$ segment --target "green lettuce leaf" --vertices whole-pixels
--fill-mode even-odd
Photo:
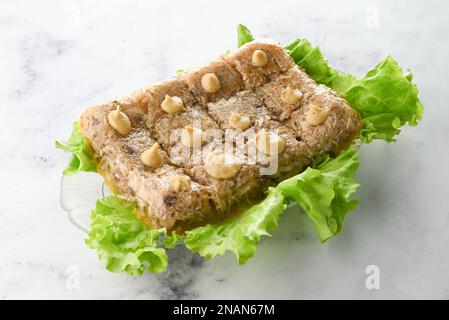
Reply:
[[[353,108],[359,112],[364,121],[364,126],[361,133],[361,141],[367,144],[375,139],[380,139],[390,142],[394,142],[396,135],[400,133],[399,128],[407,124],[411,126],[417,125],[418,121],[422,119],[423,110],[423,106],[418,97],[418,91],[416,85],[412,83],[412,77],[411,73],[405,75],[395,60],[390,55],[386,59],[381,62],[371,70],[363,77],[354,81],[351,87],[344,92],[347,100]]]
[[[73,153],[66,168],[64,169],[63,174],[66,175],[71,175],[83,171],[92,172],[96,172],[96,166],[95,161],[89,152],[89,148],[84,137],[80,131],[77,122],[74,122],[72,126],[72,131],[71,135],[66,143],[64,144],[58,141],[55,142],[56,148],[71,152]]]
[[[336,158],[327,157],[314,167],[310,167],[300,174],[296,176],[283,181],[276,188],[286,199],[295,201],[307,214],[314,224],[321,241],[324,242],[341,231],[343,221],[347,213],[353,209],[357,204],[358,200],[351,200],[350,197],[357,189],[359,185],[354,178],[356,170],[359,164],[359,159],[356,153],[355,148],[351,147]]]
[[[269,231],[273,230],[277,228],[280,215],[284,211],[286,206],[282,194],[275,189],[269,189],[267,197],[260,203],[251,207],[242,213],[220,224],[211,224],[191,230],[186,232],[184,239],[185,246],[194,252],[198,253],[203,257],[207,259],[214,258],[217,254],[222,255],[228,251],[233,252],[236,256],[239,264],[245,264],[254,254],[256,249],[256,245],[262,236],[270,236]]]
[[[167,255],[165,249],[159,246],[161,239],[166,236],[166,231],[164,228],[156,229],[150,229],[142,222],[137,218],[134,212],[136,207],[134,203],[121,199],[116,196],[110,196],[97,201],[95,209],[91,213],[91,217],[90,230],[85,241],[88,247],[97,250],[98,255],[101,259],[106,261],[106,269],[112,272],[126,272],[131,275],[140,275],[146,270],[152,273],[156,273],[165,271],[167,267]],[[177,243],[167,236],[167,244]]]
[[[237,27],[238,43],[238,47],[240,47],[246,43],[251,41],[255,39],[254,38],[250,30],[245,26],[241,24],[240,23]]]
[[[301,66],[312,79],[321,84],[329,85],[334,77],[336,72],[328,66],[327,60],[322,54],[318,46],[313,48],[311,44],[308,40],[302,39],[298,39],[285,46],[285,48],[297,65]]]
[[[345,94],[354,84],[357,80],[357,79],[354,75],[347,73],[336,71],[332,80],[332,81],[329,85],[332,89],[339,93]]]

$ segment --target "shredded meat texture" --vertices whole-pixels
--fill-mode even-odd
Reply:
[[[270,81],[290,68],[294,66],[294,63],[285,50],[274,42],[269,40],[263,41],[253,41],[248,43],[243,46],[232,56],[227,57],[227,61],[235,67],[241,75],[246,89],[254,89]],[[263,50],[267,56],[268,60],[266,65],[261,67],[252,65],[252,55],[255,50]]]
[[[215,101],[222,99],[228,99],[244,88],[243,87],[243,83],[240,74],[230,65],[223,59],[219,58],[206,66],[185,74],[180,77],[181,81],[185,82],[193,95],[202,106],[208,102]],[[204,90],[201,84],[202,76],[208,73],[213,73],[220,79],[221,89],[214,93],[209,93]]]
[[[123,101],[107,103],[88,109],[80,119],[79,126],[91,143],[99,159],[99,172],[104,175],[106,181],[109,186],[130,200],[136,201],[140,209],[139,213],[143,220],[150,225],[157,226],[164,226],[170,229],[176,229],[180,224],[195,226],[198,221],[213,221],[216,217],[210,216],[213,212],[210,203],[209,188],[193,181],[189,192],[175,192],[169,188],[169,177],[175,175],[186,176],[182,169],[170,165],[168,161],[161,167],[151,171],[143,165],[140,159],[141,153],[148,149],[156,142],[145,127],[145,120],[147,116],[141,109]],[[114,110],[119,103],[122,109],[130,117],[133,128],[127,136],[120,136],[108,123],[107,117],[110,111]],[[163,153],[164,158],[168,160],[167,154]]]
[[[237,132],[237,137],[233,140],[240,141],[248,141],[243,145],[238,145],[248,157],[252,156],[252,160],[260,167],[267,167],[270,163],[270,157],[262,153],[256,152],[251,155],[249,151],[257,149],[255,135],[259,132],[264,129],[268,132],[274,131],[279,136],[285,140],[285,150],[277,156],[277,169],[275,173],[264,178],[274,182],[278,182],[298,173],[312,160],[312,155],[309,148],[304,142],[297,139],[295,133],[289,127],[274,119],[272,114],[264,105],[263,101],[258,94],[251,90],[246,90],[240,92],[233,97],[227,100],[221,100],[215,103],[209,103],[207,106],[209,114],[219,123],[220,127],[227,129],[231,129],[228,119],[231,114],[241,114],[249,117],[251,123],[251,127],[243,132]]]
[[[113,191],[138,204],[137,214],[148,225],[181,232],[204,224],[218,222],[238,212],[262,199],[267,188],[301,172],[320,154],[337,154],[349,146],[360,131],[361,119],[345,100],[327,87],[315,83],[302,69],[295,65],[283,48],[270,41],[251,41],[232,54],[224,55],[204,67],[137,91],[129,97],[91,107],[82,114],[79,123],[80,129],[92,146],[98,161],[98,170]],[[237,172],[232,177],[220,178],[213,177],[208,170],[207,158],[210,152],[223,152],[223,141],[230,135],[234,142],[232,146],[234,161],[239,164]],[[266,173],[265,169],[270,168],[272,159],[269,154],[250,152],[258,149],[257,138],[261,132],[275,133],[282,142],[282,148],[276,159],[275,171]],[[203,136],[200,150],[186,148],[177,140],[187,125],[203,130]],[[109,123],[107,115],[117,107],[130,119],[132,128],[130,133],[121,136]],[[142,162],[140,155],[156,143],[160,145],[164,164],[157,168],[148,168]],[[160,106],[166,95],[179,97],[183,103],[183,111],[168,114]],[[220,89],[213,93],[205,92],[200,79],[207,73],[214,73],[220,81]],[[307,120],[308,112],[316,106],[326,109],[328,114],[322,123],[311,125]],[[245,130],[233,130],[229,120],[231,115],[243,115],[250,120]],[[282,98],[282,92],[289,87],[302,93],[301,99],[294,103],[285,103]],[[252,55],[255,50],[263,50],[268,58],[265,66],[253,66]],[[189,188],[175,190],[169,181],[173,175],[184,177],[189,183]]]

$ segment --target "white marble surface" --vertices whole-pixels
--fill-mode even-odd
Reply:
[[[25,298],[112,298],[127,299],[182,298],[369,298],[449,298],[449,195],[448,180],[449,96],[447,85],[449,46],[447,42],[449,7],[446,1],[359,1],[326,2],[306,1],[224,1],[220,4],[207,1],[34,1],[1,0],[0,8],[0,299]],[[245,23],[260,37],[268,37],[284,43],[296,37],[305,37],[321,47],[333,66],[360,75],[390,53],[404,66],[413,70],[426,109],[424,119],[417,128],[405,129],[397,144],[374,143],[361,149],[361,167],[357,175],[362,187],[358,193],[362,204],[347,218],[342,234],[325,244],[320,244],[307,217],[293,210],[287,211],[272,238],[261,241],[255,257],[245,266],[237,266],[232,255],[228,255],[206,262],[182,249],[176,249],[170,256],[171,267],[165,274],[135,278],[108,273],[97,259],[95,252],[86,248],[83,242],[84,234],[70,224],[59,205],[59,183],[68,155],[53,149],[54,140],[68,137],[71,122],[90,104],[125,95],[142,86],[172,75],[176,69],[195,66],[236,45],[235,25]],[[367,290],[365,268],[372,264],[380,267],[380,290]],[[79,288],[70,284],[66,277],[79,269]]]

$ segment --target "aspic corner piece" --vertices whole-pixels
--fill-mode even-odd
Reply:
[[[417,86],[413,81],[413,76],[410,69],[406,74],[392,57],[388,56],[363,76],[359,77],[330,68],[326,59],[322,54],[319,47],[313,47],[307,39],[296,39],[284,47],[297,64],[313,79],[318,83],[325,85],[344,97],[361,116],[363,120],[363,127],[359,138],[364,143],[370,143],[375,140],[382,140],[388,142],[395,142],[395,136],[401,132],[400,128],[406,125],[415,126],[422,119],[424,108],[419,98]]]

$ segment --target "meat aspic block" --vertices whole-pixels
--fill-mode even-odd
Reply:
[[[204,67],[183,74],[175,78],[139,90],[130,97],[89,108],[80,118],[79,126],[94,151],[99,171],[113,191],[138,204],[138,214],[147,225],[182,232],[196,226],[219,221],[262,199],[268,187],[301,172],[320,154],[337,154],[351,144],[361,128],[361,119],[344,99],[328,88],[314,82],[303,70],[296,66],[283,48],[270,41],[252,41],[231,54],[224,55]]]

